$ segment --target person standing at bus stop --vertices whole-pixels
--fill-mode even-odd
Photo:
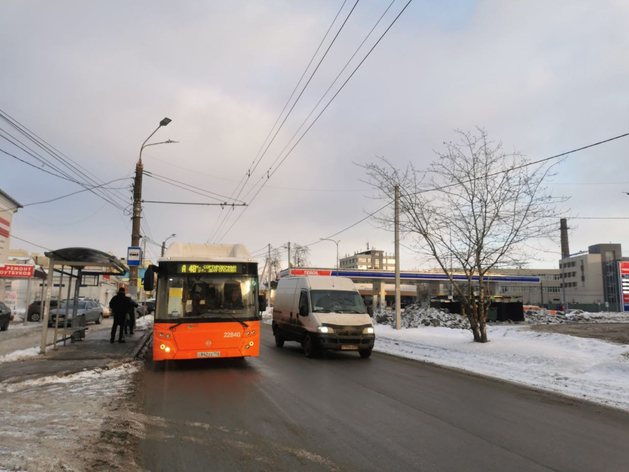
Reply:
[[[113,312],[114,321],[111,332],[110,342],[114,344],[117,327],[120,327],[119,342],[121,343],[125,343],[124,336],[124,332],[127,313],[133,308],[133,304],[132,299],[126,296],[124,287],[120,287],[117,293],[111,300],[109,304],[112,314]]]

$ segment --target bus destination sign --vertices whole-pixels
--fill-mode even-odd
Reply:
[[[240,273],[239,266],[236,264],[178,264],[178,273],[185,274],[233,274]]]

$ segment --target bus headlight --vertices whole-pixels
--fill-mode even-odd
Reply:
[[[363,329],[363,334],[374,334],[374,328],[372,327],[367,327]]]
[[[318,328],[317,326],[317,331],[320,333],[330,334],[334,333],[334,329],[330,327],[324,326],[319,326]]]
[[[166,348],[165,344],[161,344],[160,347],[161,350],[165,350]]]
[[[168,353],[172,350],[171,349],[170,347],[166,347],[165,350],[166,353]]]

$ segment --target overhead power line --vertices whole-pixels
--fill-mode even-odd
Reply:
[[[225,199],[236,201],[234,202],[244,203],[243,201],[237,200],[215,192],[209,191],[205,189],[183,182],[164,176],[151,172],[147,171],[143,171],[143,174],[153,178],[170,181],[182,185],[184,185],[186,189],[190,188],[198,190],[204,193]]]
[[[89,191],[94,190],[92,189],[103,187],[118,181],[131,179],[128,177],[124,177],[107,182],[100,185],[81,190],[64,195],[51,199],[37,202],[27,203],[21,206],[26,207],[49,203],[75,195]]]
[[[143,200],[142,199],[142,203],[164,204],[177,205],[187,205],[210,206],[232,207],[241,206],[246,206],[246,203],[234,204],[236,203],[225,203],[227,202],[219,203],[193,202],[163,201]]]
[[[566,152],[521,165],[521,167],[529,166],[538,163],[560,158],[568,154],[571,154],[629,136],[629,133],[625,133],[620,135],[594,143]],[[376,210],[348,226],[322,239],[332,238],[341,234],[358,225],[393,204],[393,202],[389,202]],[[629,217],[622,216],[616,217],[594,216],[575,216],[566,218],[571,219],[594,220],[629,220]],[[430,189],[426,189],[419,193],[423,193],[438,190],[442,188],[450,187],[454,185],[447,185],[449,186],[438,187]],[[318,240],[304,246],[309,247],[322,242],[321,240]],[[513,169],[500,171],[497,173],[504,173],[512,171]],[[471,178],[470,182],[476,180]],[[460,185],[458,182],[456,185]]]
[[[16,236],[13,234],[11,234],[11,238],[14,239],[16,239],[34,246],[48,251],[51,251],[51,249],[47,247],[42,246],[35,243],[33,243],[29,241]]]
[[[262,190],[266,184],[297,146],[340,93],[386,35],[401,16],[413,0],[409,0],[397,15],[358,64],[336,92],[307,128],[301,136],[290,149],[273,170],[271,167],[267,172],[267,178],[249,202],[249,206],[244,208],[237,218],[232,224],[217,240],[219,241],[227,235],[239,220]],[[280,153],[274,162],[274,164],[281,155]]]
[[[268,143],[269,138],[298,88],[322,46],[345,5],[347,0],[345,0],[342,4],[334,19],[301,76],[297,84],[283,108],[248,170],[232,195],[237,192],[235,199],[238,199],[245,187],[243,183],[249,180],[252,174],[256,169],[283,126],[315,75],[333,45],[358,4],[359,0],[356,1],[316,66],[286,115]],[[222,229],[229,219],[232,214],[227,214],[215,228],[209,239],[220,233]],[[261,155],[259,153],[265,148]]]
[[[65,176],[70,180],[86,188],[92,186],[94,187],[103,183],[95,176],[73,160],[51,145],[7,113],[0,109],[0,119],[5,122],[59,163],[54,164],[49,160],[12,136],[4,129],[4,133],[10,135],[15,140],[20,142],[21,146],[12,141],[15,146],[54,169],[59,173]],[[128,201],[118,193],[113,191],[98,188],[90,191],[95,195],[111,204],[120,210],[123,210]],[[66,170],[61,170],[63,166]],[[8,140],[4,135],[3,138]],[[114,201],[118,198],[118,202]]]
[[[74,179],[70,179],[66,177],[52,172],[37,166],[11,153],[10,153],[3,149],[0,149],[0,153],[1,152],[17,160],[38,170],[46,173],[55,177],[75,183],[76,182]]]

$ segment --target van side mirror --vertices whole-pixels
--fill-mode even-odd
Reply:
[[[264,295],[259,295],[258,297],[259,307],[259,311],[262,312],[266,311],[267,307],[267,304],[266,299]]]
[[[154,279],[156,270],[154,269],[158,268],[154,265],[150,265],[145,271],[143,282],[144,290],[148,292],[153,291],[155,286]]]

